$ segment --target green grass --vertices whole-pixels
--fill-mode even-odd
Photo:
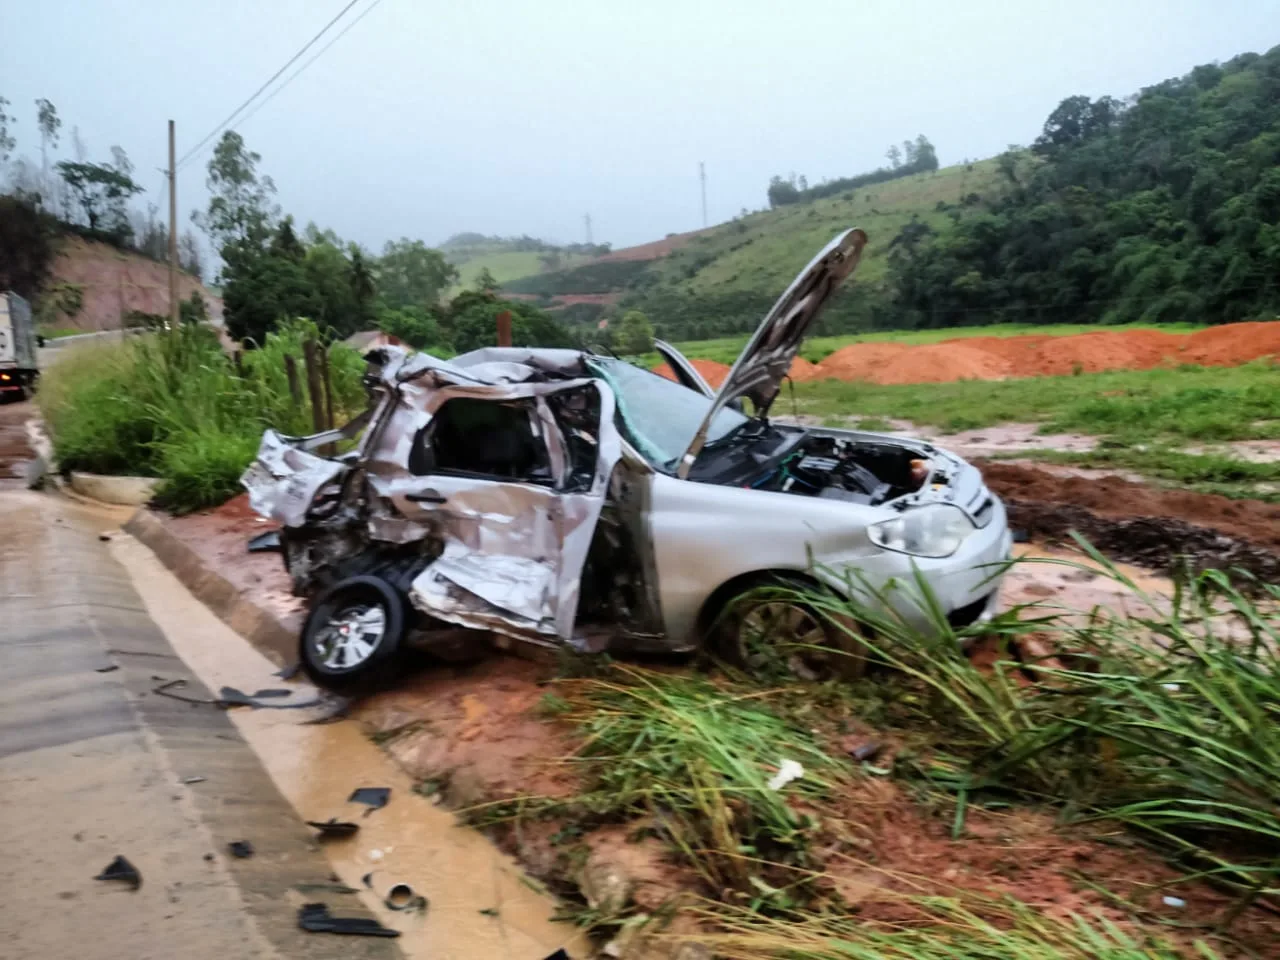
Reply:
[[[917,345],[973,336],[1007,337],[1027,335],[1065,336],[1080,333],[1134,329],[1155,329],[1171,333],[1188,333],[1205,327],[1192,324],[1171,324],[1155,327],[1139,324],[1100,327],[1096,324],[1037,325],[1017,323],[924,330],[898,331],[880,331],[857,334],[812,337],[805,340],[800,355],[812,362],[818,362],[842,347],[861,342],[894,342]],[[707,359],[730,364],[737,358],[749,338],[748,334],[697,341],[688,341],[675,344],[686,357],[697,359]],[[659,361],[657,354],[652,354],[654,364]]]
[[[840,229],[858,225],[867,232],[871,241],[857,275],[859,282],[876,283],[887,270],[889,243],[913,217],[936,226],[946,221],[947,214],[937,209],[939,203],[956,205],[970,192],[989,200],[1005,188],[994,159],[968,165],[957,165],[855,190],[810,202],[753,213],[705,232],[654,266],[660,287],[708,296],[746,289],[776,296],[793,277]],[[697,267],[692,277],[686,276],[690,267]]]
[[[40,327],[37,332],[47,339],[54,339],[82,334],[87,332],[78,328],[60,327]]]
[[[311,433],[308,399],[295,406],[289,392],[283,359],[286,353],[301,359],[301,341],[316,334],[314,324],[298,320],[267,336],[262,348],[244,353],[242,370],[238,372],[209,329],[185,325],[172,331],[133,338],[125,343],[82,345],[44,374],[36,397],[51,432],[60,467],[100,473],[151,476],[163,479],[158,495],[163,504],[179,512],[217,504],[239,492],[239,477],[255,454],[264,428],[271,425],[289,434]],[[354,351],[336,344],[329,351],[336,420],[343,422],[366,405],[360,378],[364,364]]]
[[[1072,431],[1139,442],[1162,438],[1177,442],[1280,438],[1280,369],[1265,360],[1237,367],[1190,367],[995,381],[963,381],[935,384],[879,385],[828,380],[796,384],[794,412],[821,417],[891,417],[954,432],[1012,422],[1040,422],[1043,432]],[[793,413],[790,391],[784,391],[773,408],[775,416]]]

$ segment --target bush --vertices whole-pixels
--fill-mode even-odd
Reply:
[[[63,468],[110,474],[132,474],[162,478],[159,501],[180,512],[220,503],[239,492],[238,478],[253,457],[265,427],[274,427],[288,434],[306,434],[313,429],[302,361],[302,342],[318,335],[314,323],[296,320],[267,336],[261,349],[244,354],[239,368],[222,350],[213,331],[193,324],[115,344],[82,347],[44,374],[37,400],[53,434],[56,454]],[[336,343],[329,350],[335,421],[343,422],[364,408],[366,400],[361,381],[363,362],[355,352]],[[297,358],[302,398],[295,404],[289,390],[284,360],[286,353]]]

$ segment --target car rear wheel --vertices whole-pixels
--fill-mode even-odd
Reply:
[[[359,576],[342,580],[321,593],[316,599],[304,625],[300,641],[300,660],[309,678],[319,686],[337,690],[346,690],[380,679],[400,646],[405,630],[406,610],[404,597],[386,581],[374,576]]]
[[[850,618],[821,613],[799,599],[780,595],[776,583],[774,588],[759,585],[738,595],[729,601],[714,627],[713,636],[715,650],[728,663],[762,679],[788,678],[807,681],[821,681],[834,679],[855,680],[866,674],[866,646],[858,639],[861,631],[857,623]]]

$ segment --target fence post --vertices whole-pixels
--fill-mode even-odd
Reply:
[[[301,404],[301,392],[295,358],[290,354],[286,354],[284,357],[285,368],[288,382],[288,386],[292,401],[293,409],[297,409]]]
[[[314,432],[319,433],[324,431],[324,416],[321,375],[317,353],[317,345],[315,341],[309,339],[303,343],[304,361],[309,392]]]
[[[508,310],[503,310],[496,315],[496,327],[497,345],[500,347],[510,347],[512,344],[512,313]]]
[[[322,376],[326,419],[326,429],[332,430],[335,425],[333,407],[333,392],[329,361],[328,348],[320,348],[319,357]]]

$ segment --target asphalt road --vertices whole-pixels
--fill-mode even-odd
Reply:
[[[27,958],[237,960],[241,958],[394,958],[402,955],[396,940],[307,934],[296,927],[298,906],[326,895],[296,890],[299,884],[330,882],[331,866],[224,711],[155,696],[156,677],[186,680],[184,692],[196,697],[209,695],[149,616],[129,576],[98,537],[119,519],[53,494],[28,491],[17,475],[31,454],[18,439],[26,405],[0,406],[0,771],[0,957]],[[93,879],[119,854],[141,872],[141,887]],[[250,837],[259,853],[246,860],[229,856],[228,843]]]

